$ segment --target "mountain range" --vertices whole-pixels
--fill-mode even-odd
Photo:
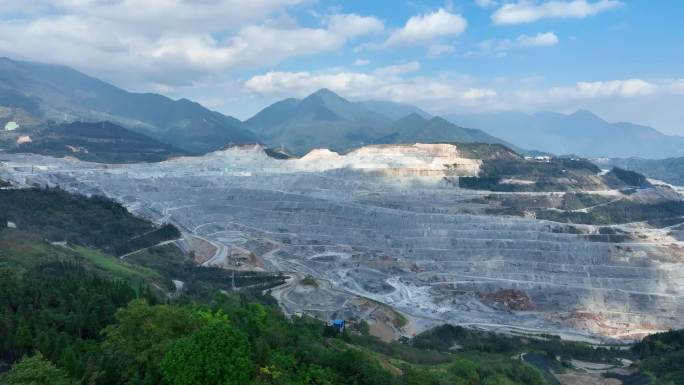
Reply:
[[[571,154],[584,157],[640,158],[660,158],[684,156],[684,137],[666,135],[650,127],[627,123],[610,123],[583,109],[569,115],[551,112],[540,112],[531,115],[519,112],[448,115],[443,119],[411,105],[378,100],[355,102],[346,99],[327,89],[322,89],[302,99],[287,98],[268,106],[244,122],[211,110],[187,99],[174,100],[158,94],[129,92],[64,66],[11,60],[0,58],[0,148],[13,147],[19,135],[31,135],[32,144],[22,146],[24,151],[33,149],[56,154],[73,152],[71,148],[83,147],[96,159],[94,152],[102,152],[102,158],[126,161],[133,151],[119,159],[96,142],[102,139],[96,131],[104,128],[112,130],[106,139],[115,143],[122,152],[126,144],[142,151],[142,156],[129,159],[153,159],[173,154],[201,154],[220,149],[229,144],[261,143],[268,146],[286,148],[288,153],[301,155],[314,148],[327,148],[341,152],[364,145],[427,142],[474,142],[503,144],[518,150],[527,149],[559,154]],[[88,126],[68,126],[74,122],[104,122],[112,124]],[[9,122],[18,123],[19,131],[11,125],[11,132],[1,130]],[[131,136],[131,132],[143,135],[148,139]],[[122,135],[119,141],[111,135]],[[61,146],[69,151],[56,150]]]
[[[0,104],[8,109],[4,114],[13,117],[29,116],[34,121],[52,120],[58,122],[85,121],[109,121],[173,146],[198,154],[217,149],[227,143],[253,143],[259,140],[249,131],[245,129],[239,120],[207,109],[197,103],[185,99],[173,100],[161,95],[150,93],[132,93],[64,66],[11,60],[6,58],[0,58]]]
[[[32,141],[10,150],[35,151],[53,154],[73,154],[83,158],[88,150],[88,160],[103,158],[124,161],[133,152],[127,151],[120,160],[101,145],[94,144],[103,139],[95,132],[98,127],[123,136],[117,141],[110,134],[106,140],[116,142],[118,149],[123,150],[122,144],[129,143],[133,148],[144,149],[142,156],[131,160],[166,154],[201,154],[222,148],[229,144],[262,143],[271,146],[283,146],[299,156],[314,148],[324,147],[343,152],[369,143],[424,142],[435,141],[505,143],[478,130],[463,129],[411,105],[384,101],[351,102],[326,89],[322,89],[302,99],[286,99],[270,105],[245,122],[205,108],[199,104],[186,99],[174,100],[154,93],[132,93],[64,66],[11,60],[0,57],[0,128],[9,122],[18,122],[22,132],[0,133],[0,142],[5,148],[21,134],[30,135]],[[112,122],[106,125],[81,126],[67,125],[74,122],[86,123],[103,121]],[[146,136],[150,139],[133,138],[127,130]],[[84,150],[74,152],[74,147]]]
[[[379,137],[389,134],[392,121],[389,117],[373,111],[358,103],[350,102],[327,89],[322,89],[302,99],[286,99],[275,103],[265,108],[245,122],[246,126],[267,144],[275,146],[281,145],[286,147],[297,154],[302,154],[313,148],[328,148],[338,151],[344,151],[350,148],[364,145]]]
[[[293,153],[300,155],[314,148],[327,148],[342,152],[368,144],[390,144],[423,142],[427,143],[442,142],[474,142],[507,144],[501,140],[476,129],[465,129],[438,117],[433,117],[416,107],[388,102],[352,102],[327,89],[322,89],[302,99],[286,99],[270,105],[245,122],[246,126],[268,145],[288,147]],[[408,113],[397,120],[392,118],[400,115],[399,111]],[[395,113],[387,113],[393,109]]]
[[[552,112],[539,112],[531,115],[520,112],[512,112],[454,115],[448,115],[447,119],[456,124],[468,127],[478,128],[492,135],[524,148],[545,151],[560,155],[572,154],[584,157],[620,157],[663,158],[680,156],[684,155],[684,137],[666,135],[650,127],[629,123],[610,123],[586,110],[580,110],[571,114],[564,114]]]
[[[684,186],[684,157],[676,158],[654,159],[630,158],[616,158],[606,159],[608,158],[595,159],[594,162],[600,166],[607,169],[613,167],[617,167],[641,173],[651,178],[664,181],[671,184],[679,186]]]
[[[370,110],[384,115],[393,120],[398,120],[412,114],[416,114],[426,119],[432,118],[431,114],[415,106],[410,104],[387,101],[375,100],[370,100],[366,101],[362,101],[361,104]]]
[[[390,134],[376,140],[376,143],[395,143],[393,144],[422,142],[431,143],[454,143],[458,142],[471,143],[493,143],[504,144],[510,147],[515,147],[503,141],[480,130],[460,127],[440,117],[435,117],[427,118],[415,112],[394,122],[391,127]]]
[[[173,156],[186,154],[185,151],[109,122],[90,123],[86,122],[73,122],[42,127],[39,131],[35,131],[30,135],[32,139],[11,149],[12,152],[28,152],[58,157],[71,156],[87,161],[110,163],[159,162]]]

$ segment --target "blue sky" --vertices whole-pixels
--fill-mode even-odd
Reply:
[[[159,92],[175,98],[186,97],[238,118],[246,118],[269,103],[287,96],[300,97],[325,86],[353,100],[384,99],[415,104],[435,114],[490,112],[508,110],[569,112],[585,107],[612,121],[626,120],[651,125],[665,132],[684,135],[684,29],[681,25],[684,2],[677,0],[554,0],[372,1],[256,0],[37,0],[22,2],[0,2],[0,55],[21,59],[66,64],[130,90]]]

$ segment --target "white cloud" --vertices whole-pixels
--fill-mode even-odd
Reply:
[[[572,85],[543,88],[523,88],[500,94],[495,104],[501,106],[500,109],[515,109],[530,112],[545,110],[568,112],[581,108],[589,109],[612,121],[628,121],[652,126],[669,134],[684,135],[684,131],[679,123],[684,119],[684,112],[679,108],[684,102],[684,87],[684,79],[634,79],[578,82]]]
[[[669,98],[677,94],[676,87],[677,82],[683,80],[646,80],[635,78],[631,79],[611,80],[604,81],[578,82],[572,85],[551,87],[546,89],[522,89],[516,90],[506,97],[511,100],[506,103],[520,109],[528,109],[533,108],[542,109],[551,107],[568,109],[570,106],[615,104],[649,100],[655,98]]]
[[[479,54],[486,55],[492,55],[501,57],[506,55],[507,51],[514,49],[525,48],[548,47],[559,44],[559,40],[556,34],[552,32],[545,32],[532,36],[524,35],[519,35],[515,40],[507,39],[492,39],[483,41],[479,45],[480,50]]]
[[[375,75],[397,75],[419,71],[421,67],[420,63],[416,61],[412,61],[407,63],[382,67],[375,70]]]
[[[484,103],[493,98],[497,95],[496,91],[485,87],[473,87],[467,80],[450,76],[428,77],[419,76],[407,78],[398,76],[397,72],[389,71],[377,71],[371,74],[356,72],[345,72],[316,74],[308,72],[270,72],[263,75],[254,76],[244,84],[246,89],[264,96],[304,96],[320,88],[327,88],[332,90],[352,99],[377,99],[430,105],[432,110],[441,109],[445,110],[462,106],[473,106]]]
[[[324,86],[352,100],[380,99],[414,104],[434,114],[440,114],[518,110],[527,112],[546,111],[572,112],[580,108],[587,108],[614,121],[630,121],[653,126],[673,134],[684,134],[678,123],[684,118],[684,113],[676,107],[684,101],[684,79],[632,79],[580,82],[563,86],[547,87],[542,82],[525,79],[493,79],[487,82],[456,75],[418,76],[414,74],[392,75],[345,71],[325,73],[297,72],[271,72],[253,77],[242,85],[247,93],[240,98],[272,101],[276,98],[289,97],[302,97]]]
[[[533,47],[540,47],[553,46],[558,44],[559,40],[557,36],[552,32],[548,32],[544,33],[539,33],[534,36],[523,35],[519,36],[517,40],[522,46]]]
[[[462,98],[468,100],[480,100],[490,98],[497,96],[497,92],[495,90],[480,88],[472,88],[463,92],[461,95]]]
[[[467,27],[467,21],[461,15],[452,13],[440,8],[438,11],[432,13],[413,16],[406,22],[405,26],[392,32],[384,45],[389,47],[430,43],[439,38],[456,36],[464,32]]]
[[[126,28],[158,35],[162,31],[197,31],[216,30],[223,31],[236,30],[250,23],[265,20],[275,12],[279,12],[287,7],[300,4],[307,0],[199,0],[195,1],[183,0],[33,0],[13,2],[15,11],[30,11],[35,13],[38,9],[42,9],[44,15],[56,14],[65,15],[77,15],[84,18],[95,18],[115,23]]]
[[[578,82],[574,87],[559,87],[553,88],[548,92],[549,96],[555,99],[590,99],[612,97],[629,98],[634,97],[651,95],[659,91],[659,86],[650,82],[640,79],[627,79],[625,80],[599,81],[593,82]]]
[[[383,24],[379,19],[352,14],[325,15],[322,28],[304,28],[287,19],[267,19],[271,13],[303,0],[260,0],[248,1],[206,0],[199,2],[183,0],[122,0],[116,1],[58,0],[51,5],[61,11],[31,18],[0,19],[0,54],[21,59],[55,62],[72,66],[117,82],[124,86],[149,86],[159,87],[192,83],[204,77],[220,76],[222,71],[230,69],[273,65],[291,57],[339,50],[351,39],[367,34],[383,31]],[[264,19],[261,23],[249,24],[249,20]],[[146,24],[147,22],[161,26],[156,28]],[[120,15],[139,21],[134,23]]]
[[[373,33],[381,32],[384,28],[383,22],[374,17],[362,16],[355,14],[337,14],[326,17],[326,24],[331,32],[339,35],[351,38]]]
[[[457,50],[454,46],[446,44],[433,44],[428,47],[428,57],[433,58],[439,57],[448,54],[453,53]]]
[[[365,66],[369,64],[370,64],[370,60],[364,59],[358,59],[354,61],[354,65],[357,66]]]
[[[487,8],[492,7],[497,5],[499,3],[495,0],[475,0],[475,3],[479,6],[483,8]]]
[[[470,78],[450,75],[428,76],[412,76],[409,70],[417,68],[417,64],[407,63],[405,67],[397,66],[380,69],[371,73],[355,72],[314,73],[308,72],[271,72],[251,78],[243,84],[247,91],[266,97],[301,97],[321,88],[328,88],[346,97],[357,100],[368,99],[388,100],[416,104],[435,113],[452,113],[456,111],[496,111],[516,109],[525,111],[554,110],[596,105],[631,103],[652,98],[665,98],[684,94],[684,79],[658,80],[629,79],[587,82],[578,82],[573,85],[545,88],[541,84],[512,80],[505,84],[499,82],[493,87]]]
[[[585,0],[559,1],[550,1],[539,3],[532,0],[521,0],[516,3],[512,3],[506,4],[501,7],[491,16],[495,24],[517,24],[533,22],[543,19],[550,18],[583,18],[617,8],[623,5],[622,1],[612,0],[600,0],[593,2]]]
[[[157,61],[188,64],[195,68],[200,68],[209,70],[252,65],[266,65],[275,64],[289,57],[329,51],[340,48],[345,43],[345,37],[324,29],[300,28],[283,29],[266,26],[248,26],[239,31],[238,35],[225,42],[219,42],[208,35],[202,36],[185,36],[164,38],[150,43],[151,57]]]
[[[282,95],[303,96],[321,88],[327,88],[337,92],[372,88],[372,85],[376,83],[376,78],[371,75],[355,72],[343,72],[332,74],[314,74],[307,72],[284,72],[274,71],[262,75],[254,76],[244,83],[247,90],[263,95]]]

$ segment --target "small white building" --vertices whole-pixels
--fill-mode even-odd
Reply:
[[[23,135],[18,138],[16,142],[19,144],[31,143],[32,141],[31,137],[26,135]]]

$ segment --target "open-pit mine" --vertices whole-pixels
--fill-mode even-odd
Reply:
[[[555,191],[497,193],[498,201],[487,199],[493,192],[459,188],[458,177],[478,175],[483,160],[462,152],[458,145],[416,145],[367,146],[344,154],[318,149],[299,159],[274,159],[258,145],[229,148],[200,157],[182,157],[159,163],[108,165],[22,154],[1,154],[0,177],[24,186],[56,186],[84,194],[102,194],[117,200],[134,212],[159,222],[175,224],[185,235],[176,244],[195,253],[197,262],[231,269],[283,271],[290,276],[288,283],[271,291],[288,314],[306,313],[322,319],[368,320],[373,332],[387,338],[413,334],[440,323],[460,324],[511,333],[548,334],[600,342],[634,338],[669,328],[684,328],[684,245],[681,227],[632,223],[600,226],[562,223],[539,219],[533,215],[509,215],[492,209],[505,197],[558,199],[569,192]],[[675,189],[655,186],[638,192],[606,188],[590,192],[608,202],[629,195],[636,197],[668,194],[668,199],[681,199]],[[527,181],[509,181],[523,186]]]

